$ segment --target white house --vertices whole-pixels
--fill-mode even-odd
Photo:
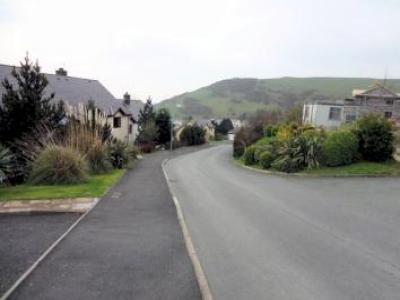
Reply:
[[[353,90],[352,98],[334,101],[317,101],[313,103],[308,103],[303,106],[303,123],[315,126],[322,126],[328,128],[332,128],[337,127],[344,123],[349,123],[354,121],[361,116],[368,113],[374,113],[379,114],[393,121],[398,127],[400,124],[400,94],[394,93],[386,87],[376,82],[373,86],[365,90]]]

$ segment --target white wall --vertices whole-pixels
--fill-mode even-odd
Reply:
[[[303,123],[310,124],[314,126],[321,126],[329,128],[336,127],[340,126],[344,121],[343,110],[343,106],[328,105],[322,104],[305,104],[303,111]],[[333,120],[329,119],[329,115],[331,107],[341,108],[342,112],[341,113],[341,120]],[[305,112],[308,106],[309,112],[308,116],[305,116]]]

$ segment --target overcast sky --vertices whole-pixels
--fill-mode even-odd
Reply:
[[[394,0],[223,0],[144,0],[138,1],[106,0],[0,0],[0,63],[17,65],[28,50],[32,59],[38,58],[44,72],[52,72],[60,66],[66,68],[71,76],[99,79],[116,97],[128,91],[136,97],[143,98],[151,95],[156,102],[172,96],[204,86],[218,80],[235,77],[251,77],[266,78],[286,76],[326,76],[400,78],[400,0]]]

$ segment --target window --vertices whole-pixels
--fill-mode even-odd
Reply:
[[[385,118],[391,119],[390,118],[392,117],[392,113],[390,110],[389,112],[385,112],[384,114]]]
[[[331,107],[329,113],[329,120],[336,120],[340,121],[341,119],[341,115],[342,109],[338,107]]]
[[[386,106],[387,105],[393,105],[393,99],[385,99]]]
[[[129,126],[129,134],[132,134],[133,127],[131,123]]]
[[[121,117],[114,117],[113,120],[113,127],[116,128],[120,128],[121,126]]]
[[[356,114],[350,113],[346,115],[346,122],[350,122],[348,123],[355,121],[356,119]]]

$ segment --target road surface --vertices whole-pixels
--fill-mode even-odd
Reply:
[[[265,175],[231,164],[231,145],[222,145],[172,159],[166,166],[173,190],[180,202],[195,246],[215,299],[302,299],[306,300],[341,299],[400,299],[400,180],[395,178],[308,178]]]

